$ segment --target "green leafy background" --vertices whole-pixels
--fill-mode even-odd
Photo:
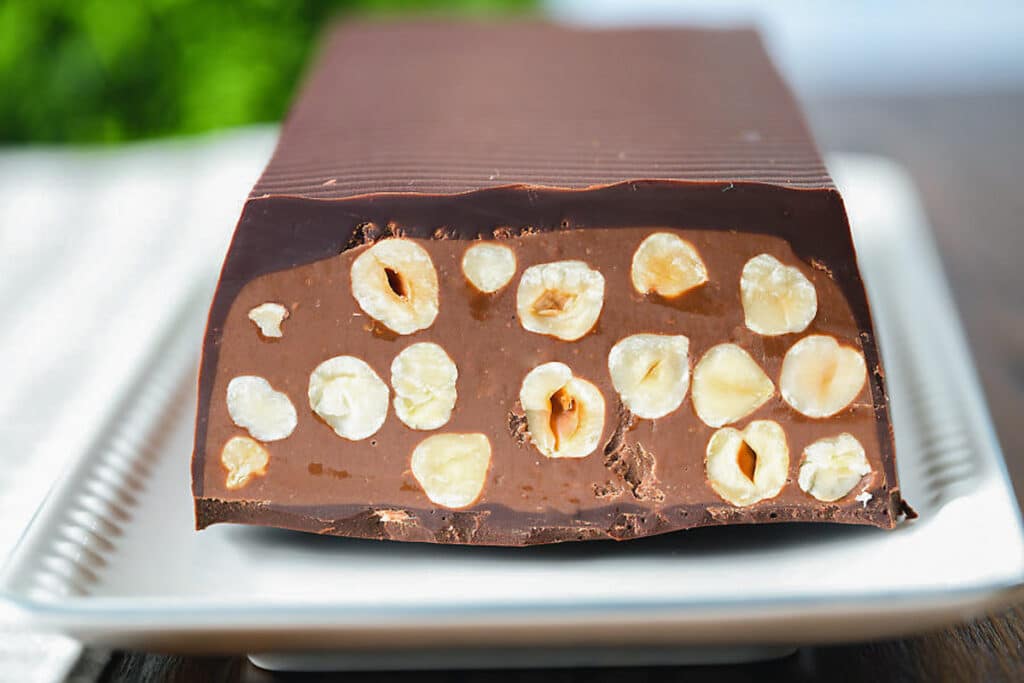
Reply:
[[[318,35],[329,20],[350,15],[393,15],[403,13],[478,14],[515,13],[530,10],[532,0],[240,0],[233,2],[189,0],[0,0],[0,142],[107,143],[146,137],[196,133],[218,128],[282,118]]]

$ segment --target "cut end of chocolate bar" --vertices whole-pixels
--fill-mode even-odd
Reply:
[[[624,540],[706,525],[820,521],[892,527],[911,510],[900,497],[883,374],[845,211],[792,99],[753,33],[742,31],[580,31],[541,25],[342,25],[333,34],[285,126],[277,150],[242,212],[212,305],[201,367],[193,475],[197,528],[221,522],[267,525],[333,535],[434,543],[514,546],[599,539]]]

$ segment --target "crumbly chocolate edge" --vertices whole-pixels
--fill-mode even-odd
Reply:
[[[572,522],[568,518],[549,524],[529,524],[511,531],[501,521],[519,513],[499,507],[479,507],[468,510],[421,510],[379,506],[352,505],[309,508],[292,508],[262,501],[231,501],[212,498],[195,499],[196,529],[200,530],[219,523],[229,523],[270,526],[318,534],[379,540],[449,544],[519,547],[576,541],[609,540],[622,541],[716,525],[800,522],[874,526],[883,529],[893,529],[904,507],[896,491],[888,496],[878,496],[860,509],[830,504],[811,509],[797,505],[778,506],[762,505],[752,509],[737,508],[724,502],[720,505],[682,505],[653,510],[623,506],[609,506],[589,515],[589,519]]]

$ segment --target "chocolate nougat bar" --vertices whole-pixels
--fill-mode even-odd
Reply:
[[[789,91],[772,66],[756,33],[740,30],[577,30],[540,24],[341,24],[332,31],[280,134],[273,157],[245,204],[214,296],[204,343],[192,475],[198,528],[221,522],[267,525],[345,536],[428,542],[512,546],[594,539],[628,539],[712,524],[824,521],[892,527],[907,509],[900,495],[881,360],[844,207]]]

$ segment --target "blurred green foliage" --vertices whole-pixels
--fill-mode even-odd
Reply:
[[[234,0],[0,0],[0,142],[112,142],[158,135],[185,134],[253,122],[279,120],[283,115],[321,30],[329,19],[347,14],[442,13],[476,14],[527,10],[533,0]]]

